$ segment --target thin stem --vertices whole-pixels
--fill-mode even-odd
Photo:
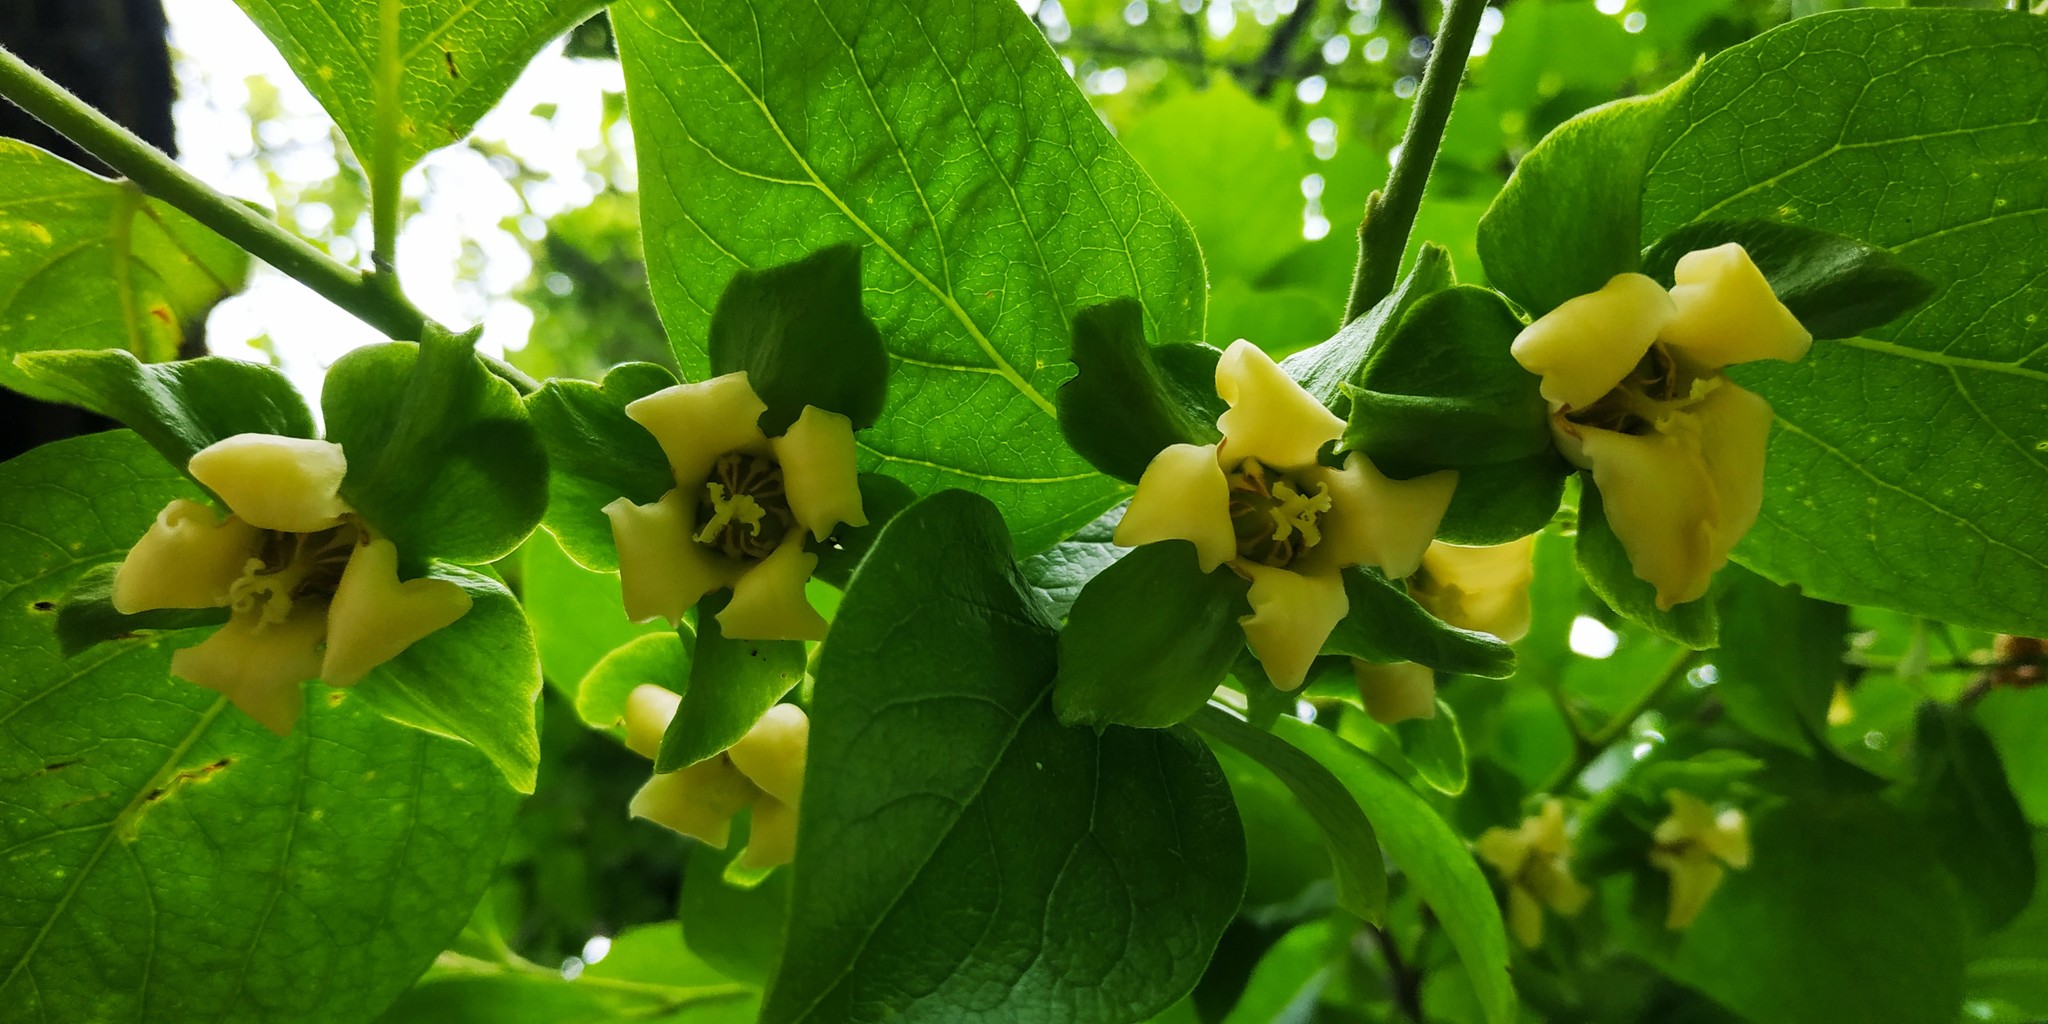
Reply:
[[[377,274],[390,274],[395,264],[395,246],[398,229],[401,188],[398,153],[399,140],[401,68],[399,60],[401,0],[379,0],[379,31],[378,62],[374,83],[374,134],[370,172],[373,237],[372,264]]]
[[[1393,164],[1385,189],[1371,194],[1359,229],[1360,253],[1345,317],[1347,323],[1366,312],[1391,290],[1440,145],[1487,0],[1449,0],[1403,137],[1399,159]]]
[[[1543,791],[1553,793],[1570,784],[1611,744],[1622,736],[1636,719],[1663,700],[1678,683],[1700,656],[1699,652],[1681,648],[1664,668],[1654,683],[1627,707],[1610,719],[1599,729],[1589,734],[1581,733],[1575,721],[1567,713],[1567,724],[1572,730],[1574,738],[1574,752],[1570,761],[1544,785]]]

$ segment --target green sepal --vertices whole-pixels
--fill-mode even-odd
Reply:
[[[127,615],[116,611],[112,603],[113,581],[121,563],[112,561],[87,570],[49,610],[37,605],[37,611],[54,611],[54,628],[61,652],[67,658],[105,641],[128,638],[145,631],[165,631],[216,626],[227,622],[229,608],[185,609],[162,609]]]
[[[1280,363],[1283,370],[1321,403],[1345,414],[1344,386],[1358,384],[1360,373],[1382,341],[1393,333],[1413,306],[1427,297],[1452,287],[1455,282],[1449,253],[1440,246],[1425,241],[1420,248],[1410,272],[1397,283],[1393,291],[1365,313],[1344,326],[1330,339],[1291,355]]]
[[[856,478],[862,500],[862,512],[868,521],[866,526],[856,528],[842,523],[823,545],[811,545],[819,558],[813,577],[843,590],[848,585],[853,574],[883,528],[892,518],[917,500],[917,495],[906,485],[892,477],[880,474],[862,473]]]
[[[728,591],[714,591],[697,605],[698,625],[680,707],[664,734],[655,767],[658,773],[671,772],[717,755],[742,738],[754,724],[804,678],[807,654],[801,641],[736,639],[725,636],[716,617],[731,599]]]
[[[469,611],[450,625],[427,635],[372,672],[350,690],[385,718],[468,744],[487,757],[519,793],[531,793],[536,784],[540,755],[536,702],[543,684],[532,631],[515,597],[498,579],[477,571],[446,563],[431,563],[425,577],[452,582],[467,592],[473,601]]]
[[[1266,730],[1260,729],[1214,706],[1204,706],[1191,718],[1191,725],[1211,743],[1222,743],[1247,756],[1283,784],[1324,836],[1330,857],[1338,907],[1368,922],[1379,923],[1385,920],[1387,897],[1386,869],[1377,835],[1357,801],[1329,769],[1310,756]]]
[[[1719,617],[1712,594],[1665,610],[1657,608],[1655,588],[1635,574],[1626,552],[1605,517],[1602,498],[1588,476],[1581,490],[1575,551],[1577,564],[1589,588],[1616,613],[1667,640],[1697,650],[1719,646]]]
[[[605,506],[620,496],[639,504],[653,503],[676,485],[661,446],[648,430],[627,416],[624,408],[631,402],[678,383],[673,373],[655,363],[633,362],[612,367],[600,383],[564,378],[550,379],[524,402],[548,458],[548,502],[543,524],[573,559],[586,567],[603,571],[617,571],[617,555]]]
[[[1732,242],[1741,244],[1782,302],[1817,340],[1853,337],[1892,321],[1932,297],[1938,286],[1889,250],[1850,237],[1798,224],[1754,219],[1693,222],[1677,229],[1644,250],[1641,272],[1670,287],[1676,262],[1687,253]]]
[[[1052,695],[1054,711],[1063,725],[1162,727],[1174,725],[1200,710],[1224,679],[1245,643],[1239,620],[1249,614],[1249,582],[1226,567],[1202,573],[1193,543],[1175,540],[1140,546],[1094,577],[1074,603],[1059,641],[1059,666]]]
[[[586,725],[624,738],[623,724],[631,692],[640,685],[651,683],[682,694],[686,689],[691,665],[692,632],[687,623],[674,631],[649,633],[633,638],[599,659],[576,685],[575,710]]]
[[[1143,307],[1134,299],[1121,298],[1084,309],[1074,317],[1071,358],[1078,372],[1062,386],[1056,397],[1060,427],[1069,445],[1103,473],[1135,484],[1156,454],[1172,444],[1213,444],[1220,436],[1215,425],[1225,407],[1215,390],[1214,375],[1220,352],[1200,343],[1146,344]]]
[[[490,563],[510,553],[540,523],[548,498],[547,458],[519,396],[509,384],[488,372],[472,352],[477,330],[458,337],[430,326],[423,343],[395,342],[364,347],[344,355],[329,371],[321,396],[329,440],[341,444],[349,464],[341,495],[378,532],[390,538],[407,558],[435,557],[463,564]]]
[[[1440,793],[1454,797],[1462,794],[1470,781],[1466,747],[1456,714],[1446,702],[1437,700],[1435,716],[1407,719],[1386,727],[1403,757],[1423,782]]]
[[[1380,663],[1415,662],[1443,672],[1491,678],[1504,678],[1514,673],[1516,663],[1513,648],[1492,635],[1451,626],[1429,614],[1409,596],[1404,586],[1369,568],[1349,568],[1342,572],[1349,610],[1324,643],[1322,652]]]
[[[311,411],[283,374],[270,366],[217,357],[146,364],[124,350],[69,350],[22,354],[13,363],[45,393],[120,422],[137,433],[182,473],[195,453],[223,439],[243,433],[261,433],[303,438],[317,436]]]
[[[1915,717],[1914,774],[1901,797],[1902,808],[1920,819],[1920,831],[1931,838],[1936,854],[1960,883],[1964,906],[1978,935],[1989,934],[2006,925],[2030,905],[2038,884],[2032,828],[2012,790],[1995,745],[1968,711],[1931,701],[1921,705]]]
[[[715,376],[744,371],[753,390],[768,406],[759,423],[769,436],[780,436],[808,405],[847,416],[858,431],[878,420],[887,394],[888,356],[878,327],[866,312],[861,295],[861,247],[847,242],[820,250],[800,260],[762,270],[742,269],[735,273],[718,302],[709,325],[708,360]]]

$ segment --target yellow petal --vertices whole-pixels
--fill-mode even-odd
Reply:
[[[1450,625],[1492,634],[1511,643],[1526,635],[1532,617],[1529,590],[1533,577],[1533,554],[1535,534],[1499,545],[1467,546],[1435,542],[1424,552],[1420,572],[1408,581],[1411,594],[1423,607]]]
[[[1525,819],[1522,825],[1524,837],[1532,850],[1550,857],[1566,857],[1569,852],[1569,838],[1562,800],[1552,798],[1546,800],[1536,815]]]
[[[1711,389],[1690,410],[1700,424],[1701,451],[1716,498],[1716,515],[1711,524],[1711,558],[1715,569],[1726,563],[1729,553],[1754,525],[1760,513],[1763,498],[1765,465],[1773,413],[1767,401],[1723,378],[1715,378]]]
[[[773,706],[727,753],[735,766],[772,798],[792,807],[799,805],[806,761],[809,721],[803,709],[787,703]]]
[[[825,539],[839,522],[858,527],[867,525],[857,480],[857,459],[853,429],[849,417],[807,405],[786,433],[770,442],[776,460],[782,469],[786,496],[792,515],[819,540]]]
[[[1223,352],[1216,370],[1217,393],[1231,407],[1218,419],[1217,427],[1224,435],[1222,462],[1233,467],[1248,458],[1256,458],[1276,469],[1291,470],[1314,464],[1321,446],[1341,436],[1345,423],[1304,390],[1255,344],[1239,339]]]
[[[1505,878],[1511,879],[1519,875],[1531,852],[1527,841],[1520,828],[1511,829],[1500,827],[1493,827],[1486,830],[1474,844],[1477,855]]]
[[[1510,933],[1524,949],[1535,949],[1541,945],[1544,928],[1543,910],[1533,894],[1520,884],[1510,884],[1508,891],[1507,921]]]
[[[248,560],[257,556],[263,532],[234,516],[221,520],[210,506],[178,498],[165,507],[142,538],[133,546],[116,571],[112,596],[113,607],[124,615],[159,609],[220,607],[228,604],[228,589],[239,578]]]
[[[1725,876],[1726,869],[1702,850],[1681,854],[1653,851],[1651,858],[1653,864],[1670,874],[1670,899],[1665,926],[1670,929],[1683,929],[1693,923]]]
[[[1629,272],[1612,278],[1601,290],[1572,298],[1523,329],[1512,344],[1511,352],[1524,368],[1542,377],[1541,392],[1554,409],[1584,409],[1615,388],[1637,365],[1677,311],[1669,295],[1652,278]]]
[[[472,597],[461,587],[450,580],[427,578],[399,581],[396,549],[392,542],[380,539],[358,544],[348,561],[329,610],[326,649],[319,678],[332,686],[350,686],[421,639],[461,618],[472,606]]]
[[[259,529],[299,533],[315,532],[336,526],[350,509],[337,494],[348,466],[341,446],[330,442],[245,432],[222,440],[194,454],[187,466],[193,477],[221,498],[240,519]]]
[[[1811,335],[1776,297],[1771,287],[1740,244],[1729,243],[1715,248],[1690,252],[1677,261],[1670,295],[1677,313],[1659,334],[1662,341],[1696,373],[1713,371],[1732,364],[1765,359],[1797,361],[1811,348]]]
[[[1443,470],[1407,480],[1388,479],[1362,452],[1347,455],[1342,471],[1319,468],[1307,474],[1313,481],[1328,483],[1332,509],[1321,518],[1322,542],[1309,552],[1313,564],[1332,566],[1367,565],[1377,567],[1392,578],[1406,577],[1416,571],[1449,505],[1457,483],[1457,471]]]
[[[675,693],[659,686],[644,684],[635,687],[628,697],[624,721],[627,748],[650,760],[655,760],[668,726],[679,708],[681,697]]]
[[[1305,574],[1241,560],[1233,565],[1250,577],[1249,603],[1254,612],[1240,620],[1251,648],[1274,685],[1282,691],[1291,691],[1301,686],[1313,661],[1334,627],[1350,610],[1340,574],[1334,571]]]
[[[721,849],[728,843],[731,818],[760,797],[760,791],[724,757],[714,757],[671,773],[655,775],[637,792],[629,806],[629,813]]]
[[[740,867],[757,870],[781,866],[792,862],[795,854],[798,817],[797,809],[770,796],[764,796],[754,804],[748,845],[736,859]]]
[[[695,509],[686,502],[682,488],[670,490],[653,504],[639,505],[621,497],[603,508],[610,520],[619,560],[625,610],[633,622],[647,622],[659,617],[668,621],[672,628],[680,623],[685,612],[709,592],[729,585],[737,571],[728,558],[694,541]]]
[[[1732,868],[1745,868],[1749,864],[1751,853],[1745,817],[1740,810],[1731,808],[1716,815],[1714,829],[1703,841],[1703,845],[1713,854]]]
[[[301,683],[318,676],[321,662],[318,647],[326,628],[327,606],[318,600],[303,599],[295,603],[290,614],[282,623],[264,624],[260,612],[237,614],[199,645],[174,652],[170,667],[173,675],[221,693],[248,716],[279,736],[288,735],[304,707]]]
[[[1717,542],[1718,496],[1704,461],[1696,418],[1677,413],[1663,425],[1672,431],[1637,436],[1572,424],[1583,459],[1590,464],[1606,518],[1629,559],[1634,574],[1655,587],[1657,607],[1664,610],[1705,595],[1713,574],[1725,560],[1725,549]]]
[[[809,603],[804,591],[819,559],[804,550],[804,533],[792,530],[766,559],[745,569],[734,582],[731,600],[716,617],[721,631],[727,638],[762,640],[822,640],[828,623]]]
[[[1379,664],[1353,659],[1353,668],[1359,691],[1367,712],[1376,722],[1388,725],[1407,720],[1433,718],[1436,712],[1434,672],[1427,667],[1410,662]]]
[[[744,370],[694,384],[678,384],[631,402],[626,407],[627,415],[652,433],[663,449],[679,487],[694,497],[700,491],[718,457],[733,450],[766,455],[768,443],[757,422],[767,407],[751,388]]]
[[[1174,444],[1160,451],[1148,465],[1113,537],[1115,543],[1129,548],[1166,540],[1188,540],[1195,544],[1200,570],[1207,573],[1235,556],[1237,543],[1229,515],[1228,483],[1217,458],[1217,445]]]
[[[1592,891],[1570,873],[1567,861],[1560,857],[1543,861],[1537,871],[1530,872],[1529,889],[1540,901],[1561,915],[1568,917],[1578,914],[1590,900]]]

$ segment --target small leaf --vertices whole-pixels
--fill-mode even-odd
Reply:
[[[1216,422],[1225,408],[1217,394],[1214,379],[1219,352],[1202,344],[1151,346],[1145,343],[1143,309],[1135,300],[1121,299],[1082,310],[1074,319],[1071,359],[1079,372],[1062,387],[1057,397],[1061,430],[1069,445],[1103,473],[1134,484],[1157,453],[1172,444],[1209,444],[1219,440]]]
[[[663,630],[635,637],[599,659],[576,685],[575,710],[585,724],[623,738],[623,724],[630,694],[640,685],[655,685],[679,693],[686,692],[691,669],[691,651],[683,633],[689,632],[686,625],[681,632]]]
[[[62,351],[16,356],[15,365],[42,388],[42,393],[119,421],[151,443],[170,465],[182,472],[193,454],[225,438],[244,433],[264,433],[303,438],[316,436],[311,412],[283,374],[270,367],[238,360],[213,357],[146,365],[126,351]]]
[[[682,703],[663,736],[655,771],[671,772],[717,755],[741,739],[756,722],[804,678],[806,661],[805,645],[799,641],[729,639],[722,633],[716,616],[731,599],[728,590],[708,594],[697,606],[698,627],[688,668],[688,686],[682,689]]]
[[[1802,596],[1796,588],[1779,586],[1738,567],[1723,569],[1725,589],[1720,598],[1721,649],[1712,656],[1718,675],[1715,691],[1732,722],[1760,738],[1806,755],[1816,750],[1811,738],[1827,736],[1826,713],[1841,675],[1850,617],[1847,608]]]
[[[1344,385],[1354,385],[1375,348],[1396,329],[1408,311],[1423,298],[1451,287],[1455,283],[1448,252],[1438,245],[1423,242],[1409,273],[1399,281],[1392,292],[1364,314],[1342,327],[1337,334],[1320,344],[1288,356],[1280,365],[1288,374],[1325,405],[1342,411]]]
[[[1589,588],[1617,613],[1662,638],[1695,650],[1715,647],[1719,642],[1719,618],[1711,595],[1664,610],[1657,608],[1654,586],[1636,576],[1625,551],[1604,515],[1604,507],[1598,490],[1588,481],[1581,489],[1575,551],[1577,563]]]
[[[1193,544],[1185,541],[1167,541],[1141,546],[1103,571],[1080,592],[1059,642],[1059,666],[1052,697],[1055,712],[1064,725],[1163,727],[1175,724],[1201,709],[1227,674],[1245,642],[1239,619],[1250,614],[1248,581],[1226,567],[1202,573]]]
[[[1930,701],[1922,705],[1916,716],[1913,777],[1902,799],[1903,808],[1915,815],[1943,863],[1960,884],[1966,908],[1977,935],[1989,934],[2010,922],[2032,901],[2038,883],[2032,831],[2007,780],[2005,769],[1988,735],[1965,712]]]
[[[664,453],[652,434],[623,411],[628,403],[678,383],[672,373],[657,364],[640,362],[617,365],[607,372],[601,384],[566,378],[552,378],[523,401],[548,456],[548,501],[544,524],[576,562],[593,569],[616,572],[618,565],[610,524],[602,508],[621,496],[642,505],[654,502],[676,485]]]
[[[1113,543],[1114,532],[1123,515],[1125,506],[1119,505],[1079,530],[1071,537],[1020,561],[1020,570],[1032,590],[1057,619],[1065,619],[1088,582],[1131,551]]]
[[[1732,242],[1741,244],[1770,284],[1776,296],[1816,339],[1849,338],[1890,322],[1933,297],[1937,285],[1892,252],[1860,240],[1801,224],[1763,220],[1692,222],[1661,238],[1644,253],[1642,272],[1670,287],[1676,262],[1687,253]]]
[[[1469,776],[1464,739],[1455,713],[1449,705],[1439,699],[1434,717],[1403,720],[1389,727],[1402,754],[1421,780],[1432,788],[1450,797],[1464,793]]]
[[[862,304],[860,247],[851,243],[827,247],[803,259],[762,270],[742,269],[731,278],[710,319],[707,355],[714,376],[745,370],[754,392],[769,406],[760,423],[769,436],[780,436],[808,405],[847,416],[857,431],[873,425],[881,414],[887,390],[888,356],[879,331]]]
[[[1515,673],[1515,654],[1511,647],[1489,634],[1453,627],[1432,616],[1409,596],[1404,586],[1370,569],[1356,568],[1343,570],[1345,591],[1350,606],[1346,618],[1338,624],[1324,644],[1323,653],[1346,656],[1381,663],[1414,662],[1445,672],[1502,679]]]
[[[193,609],[160,609],[127,616],[115,610],[112,603],[113,582],[120,563],[116,561],[96,566],[86,572],[55,604],[54,628],[62,654],[68,658],[104,641],[132,638],[143,632],[167,631],[219,625],[227,621],[229,610],[225,608]]]

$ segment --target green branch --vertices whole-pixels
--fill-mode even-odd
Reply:
[[[1399,157],[1390,172],[1386,187],[1369,196],[1359,230],[1359,257],[1344,318],[1347,323],[1368,311],[1391,291],[1449,119],[1460,82],[1487,0],[1449,0],[1402,140]]]
[[[399,125],[402,115],[400,96],[403,70],[399,60],[401,0],[379,0],[379,31],[378,62],[374,82],[374,137],[369,172],[373,233],[372,265],[376,274],[391,274],[395,265],[395,249],[398,230],[402,175],[399,162]]]

